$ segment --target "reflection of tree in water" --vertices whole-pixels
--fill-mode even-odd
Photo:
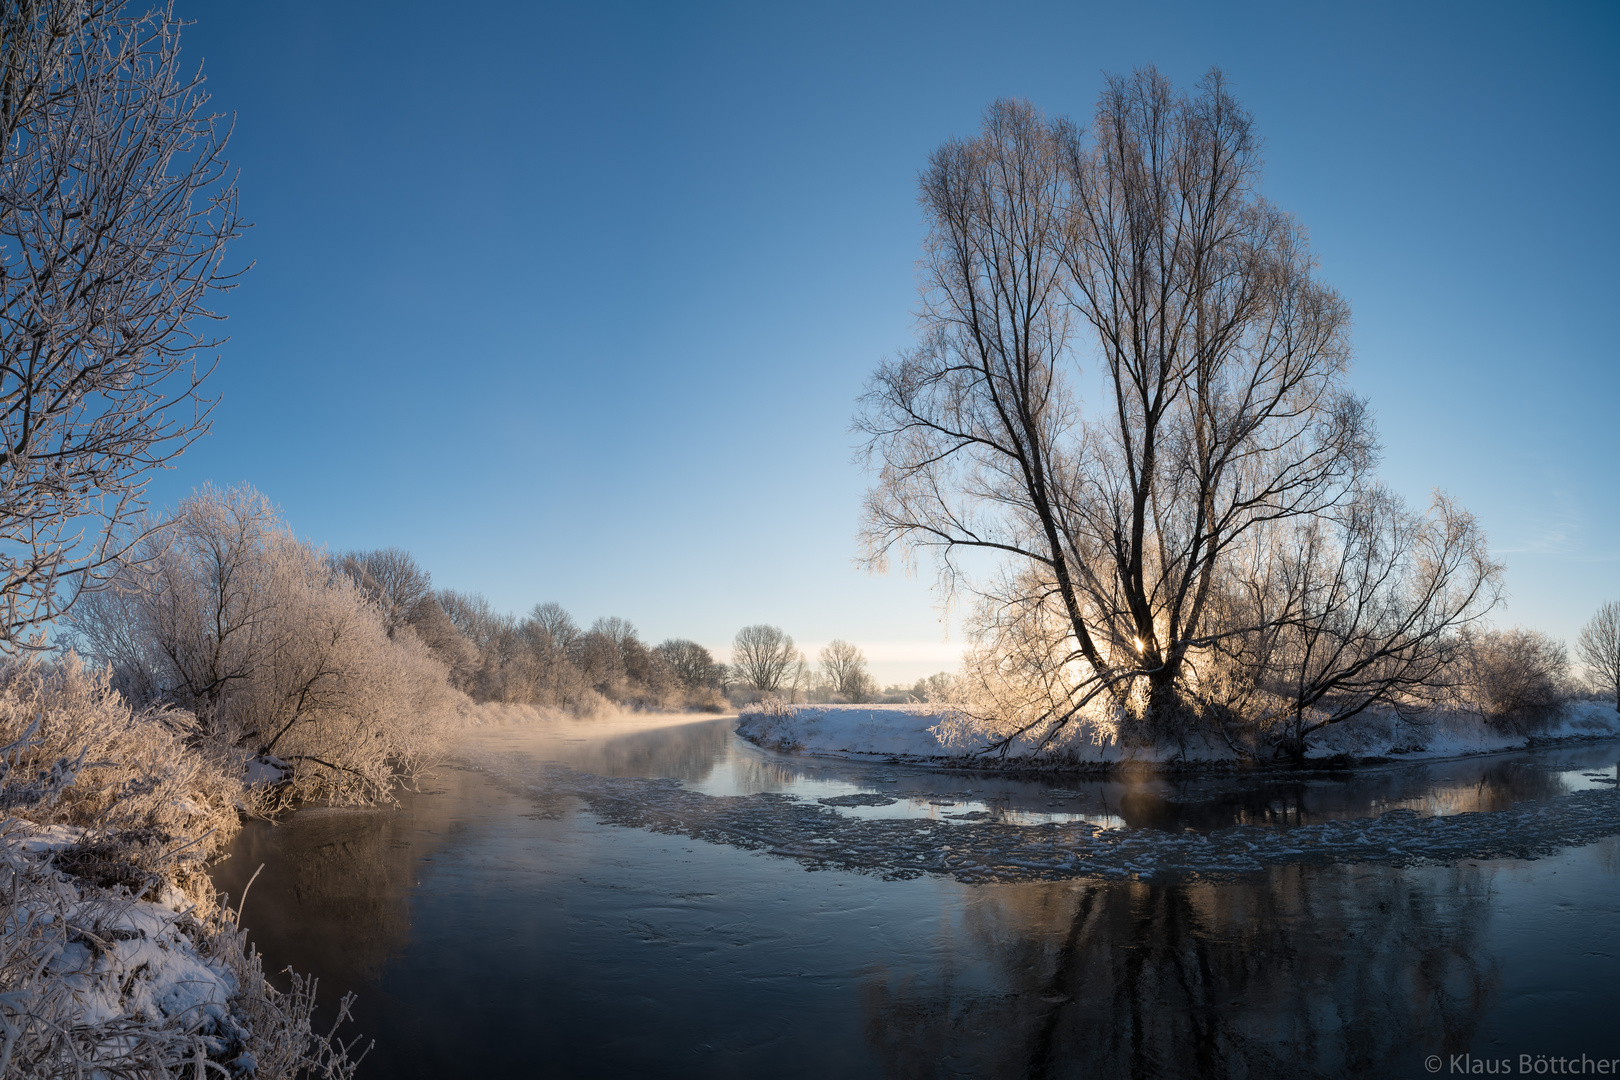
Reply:
[[[1525,767],[1516,762],[1499,762],[1485,766],[1472,788],[1458,791],[1452,798],[1453,805],[1447,807],[1458,812],[1486,812],[1507,809],[1517,801],[1553,799],[1567,793],[1565,786],[1556,772],[1549,769]]]
[[[461,796],[473,776],[447,767],[432,780],[441,790],[423,799],[404,794],[402,807],[367,811],[345,810],[302,812],[282,823],[250,822],[230,846],[231,858],[212,869],[214,884],[237,901],[254,870],[267,865],[247,894],[243,920],[253,940],[281,967],[332,977],[346,984],[353,978],[373,978],[385,961],[400,951],[410,938],[410,901],[424,861],[454,841]]]
[[[937,980],[874,977],[865,988],[869,1036],[893,1076],[1181,1076],[1234,1077],[1377,1075],[1412,1072],[1425,1054],[1463,1052],[1497,984],[1495,968],[1477,958],[1475,947],[1490,897],[1487,881],[1471,867],[1423,877],[1377,867],[1278,868],[1258,879],[1236,883],[1150,882],[1014,886],[983,890],[969,900],[953,966],[960,972],[978,970],[977,957],[989,953],[992,986],[968,985],[947,959]]]
[[[1568,792],[1556,769],[1512,760],[1488,763],[1448,762],[1443,779],[1394,771],[1348,772],[1336,777],[1240,779],[1215,782],[1196,779],[1131,787],[1119,794],[1103,791],[1103,805],[1131,826],[1175,830],[1190,828],[1205,830],[1237,825],[1295,826],[1380,813],[1405,806],[1423,813],[1489,812],[1511,808],[1516,802],[1556,798]]]
[[[563,730],[571,734],[577,730],[582,737],[546,747],[545,751],[575,770],[605,776],[634,776],[665,777],[689,781],[701,780],[708,775],[730,738],[733,721],[724,720],[630,732],[605,738],[589,735],[590,727],[585,723]]]

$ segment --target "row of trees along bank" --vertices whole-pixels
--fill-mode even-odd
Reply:
[[[138,522],[140,537],[111,564],[102,587],[81,595],[65,621],[65,641],[90,663],[110,669],[113,686],[134,706],[182,708],[196,719],[195,737],[226,757],[274,759],[290,771],[284,794],[350,801],[385,800],[398,774],[413,775],[435,762],[478,704],[492,702],[588,715],[619,709],[723,711],[730,703],[769,694],[818,700],[861,701],[944,695],[945,681],[879,690],[859,649],[839,640],[822,651],[820,668],[812,672],[790,637],[774,626],[750,626],[737,633],[729,665],[695,642],[677,638],[649,646],[623,618],[603,618],[584,629],[556,603],[538,604],[523,618],[495,611],[484,597],[434,588],[430,574],[407,553],[393,548],[329,555],[297,537],[266,497],[250,488],[205,487],[164,519]]]

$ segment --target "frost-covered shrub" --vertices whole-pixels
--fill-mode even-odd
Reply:
[[[799,731],[801,724],[813,724],[820,718],[775,695],[768,695],[759,701],[743,706],[739,713],[738,731],[745,738],[765,748],[785,753],[797,752],[805,748]]]
[[[1562,717],[1569,696],[1566,686],[1569,663],[1565,646],[1542,632],[1517,628],[1506,631],[1479,631],[1464,636],[1462,694],[1465,704],[1479,714],[1494,729],[1514,734],[1529,735],[1542,730]]]
[[[344,1047],[310,1030],[314,986],[298,979],[286,995],[269,986],[241,931],[218,903],[202,864],[234,833],[242,789],[236,764],[194,744],[192,716],[164,707],[134,710],[110,684],[106,670],[89,670],[71,653],[54,667],[33,656],[0,665],[0,1074],[8,1078],[253,1076],[259,1079],[350,1076],[354,1067]]]
[[[84,832],[81,839],[58,858],[97,884],[122,884],[136,894],[160,895],[166,887],[197,888],[207,881],[203,865],[237,831],[242,784],[227,758],[186,745],[195,723],[190,714],[161,706],[135,710],[111,687],[107,671],[89,671],[75,654],[52,667],[35,658],[20,658],[0,666],[0,781],[6,786],[0,804],[40,825],[65,825]],[[37,798],[46,777],[55,778],[53,793]]]
[[[415,772],[439,756],[449,732],[461,724],[469,699],[449,685],[448,672],[407,624],[390,628],[377,599],[316,549],[297,540],[265,497],[248,487],[223,491],[210,487],[181,502],[167,529],[145,539],[121,568],[112,588],[84,599],[70,622],[86,652],[113,665],[117,684],[140,703],[172,703],[196,715],[198,740],[220,755],[270,755],[291,766],[291,787],[300,794],[358,803],[387,799],[396,769]]]
[[[985,752],[1023,757],[1084,757],[1094,755],[1096,748],[1121,744],[1125,718],[1111,698],[1102,695],[1082,704],[1069,698],[1062,673],[1053,671],[1044,641],[1051,632],[1049,613],[1036,611],[995,623],[989,618],[977,644],[965,654],[962,673],[943,687],[954,698],[951,720],[939,730],[941,742],[957,752]]]

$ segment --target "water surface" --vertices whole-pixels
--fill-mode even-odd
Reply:
[[[574,1076],[1424,1076],[1428,1054],[1514,1060],[1520,1053],[1620,1058],[1613,1027],[1620,946],[1620,824],[1610,830],[1619,746],[1598,744],[1344,774],[1092,781],[1024,780],[769,754],[734,737],[731,721],[641,721],[487,730],[471,735],[457,762],[390,811],[311,810],[244,830],[215,880],[233,895],[262,862],[243,916],[270,964],[316,973],[324,995],[358,992],[357,1030],[379,1041],[362,1073],[373,1077]],[[1563,821],[1568,806],[1586,815],[1577,845],[1545,832],[1537,859],[1423,857],[1421,844],[1348,863],[1299,843],[1238,873],[1128,872],[1111,863],[1109,877],[998,857],[990,884],[962,880],[961,852],[1001,851],[1002,837],[1100,837],[1138,851],[1251,836],[1384,835],[1366,819],[1382,817],[1397,837],[1460,822]],[[852,857],[862,844],[916,848],[913,860]]]

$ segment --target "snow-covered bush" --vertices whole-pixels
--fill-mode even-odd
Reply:
[[[187,745],[195,720],[187,713],[160,706],[135,711],[109,683],[107,671],[91,671],[71,652],[58,666],[25,657],[0,665],[0,805],[40,825],[65,825],[79,832],[78,841],[59,854],[59,863],[98,885],[122,884],[134,894],[158,896],[173,888],[208,894],[204,863],[236,833],[242,790],[239,768],[223,757]]]
[[[0,827],[0,1075],[21,1080],[72,1077],[139,1078],[252,1077],[256,1080],[352,1077],[357,1062],[331,1032],[313,1031],[314,983],[294,976],[291,991],[282,994],[266,981],[259,960],[226,910],[199,918],[196,912],[133,899],[124,890],[103,888],[60,872],[48,853],[29,853],[27,829],[14,819]],[[339,1005],[338,1024],[348,1019],[348,1000]]]
[[[0,934],[0,1075],[7,1077],[168,1077],[173,1076],[348,1077],[353,1068],[344,1047],[310,1031],[313,985],[297,980],[287,995],[271,988],[230,913],[218,906],[203,864],[238,828],[239,767],[193,744],[194,718],[169,708],[132,709],[101,671],[90,671],[72,654],[53,667],[32,656],[0,665]]]

